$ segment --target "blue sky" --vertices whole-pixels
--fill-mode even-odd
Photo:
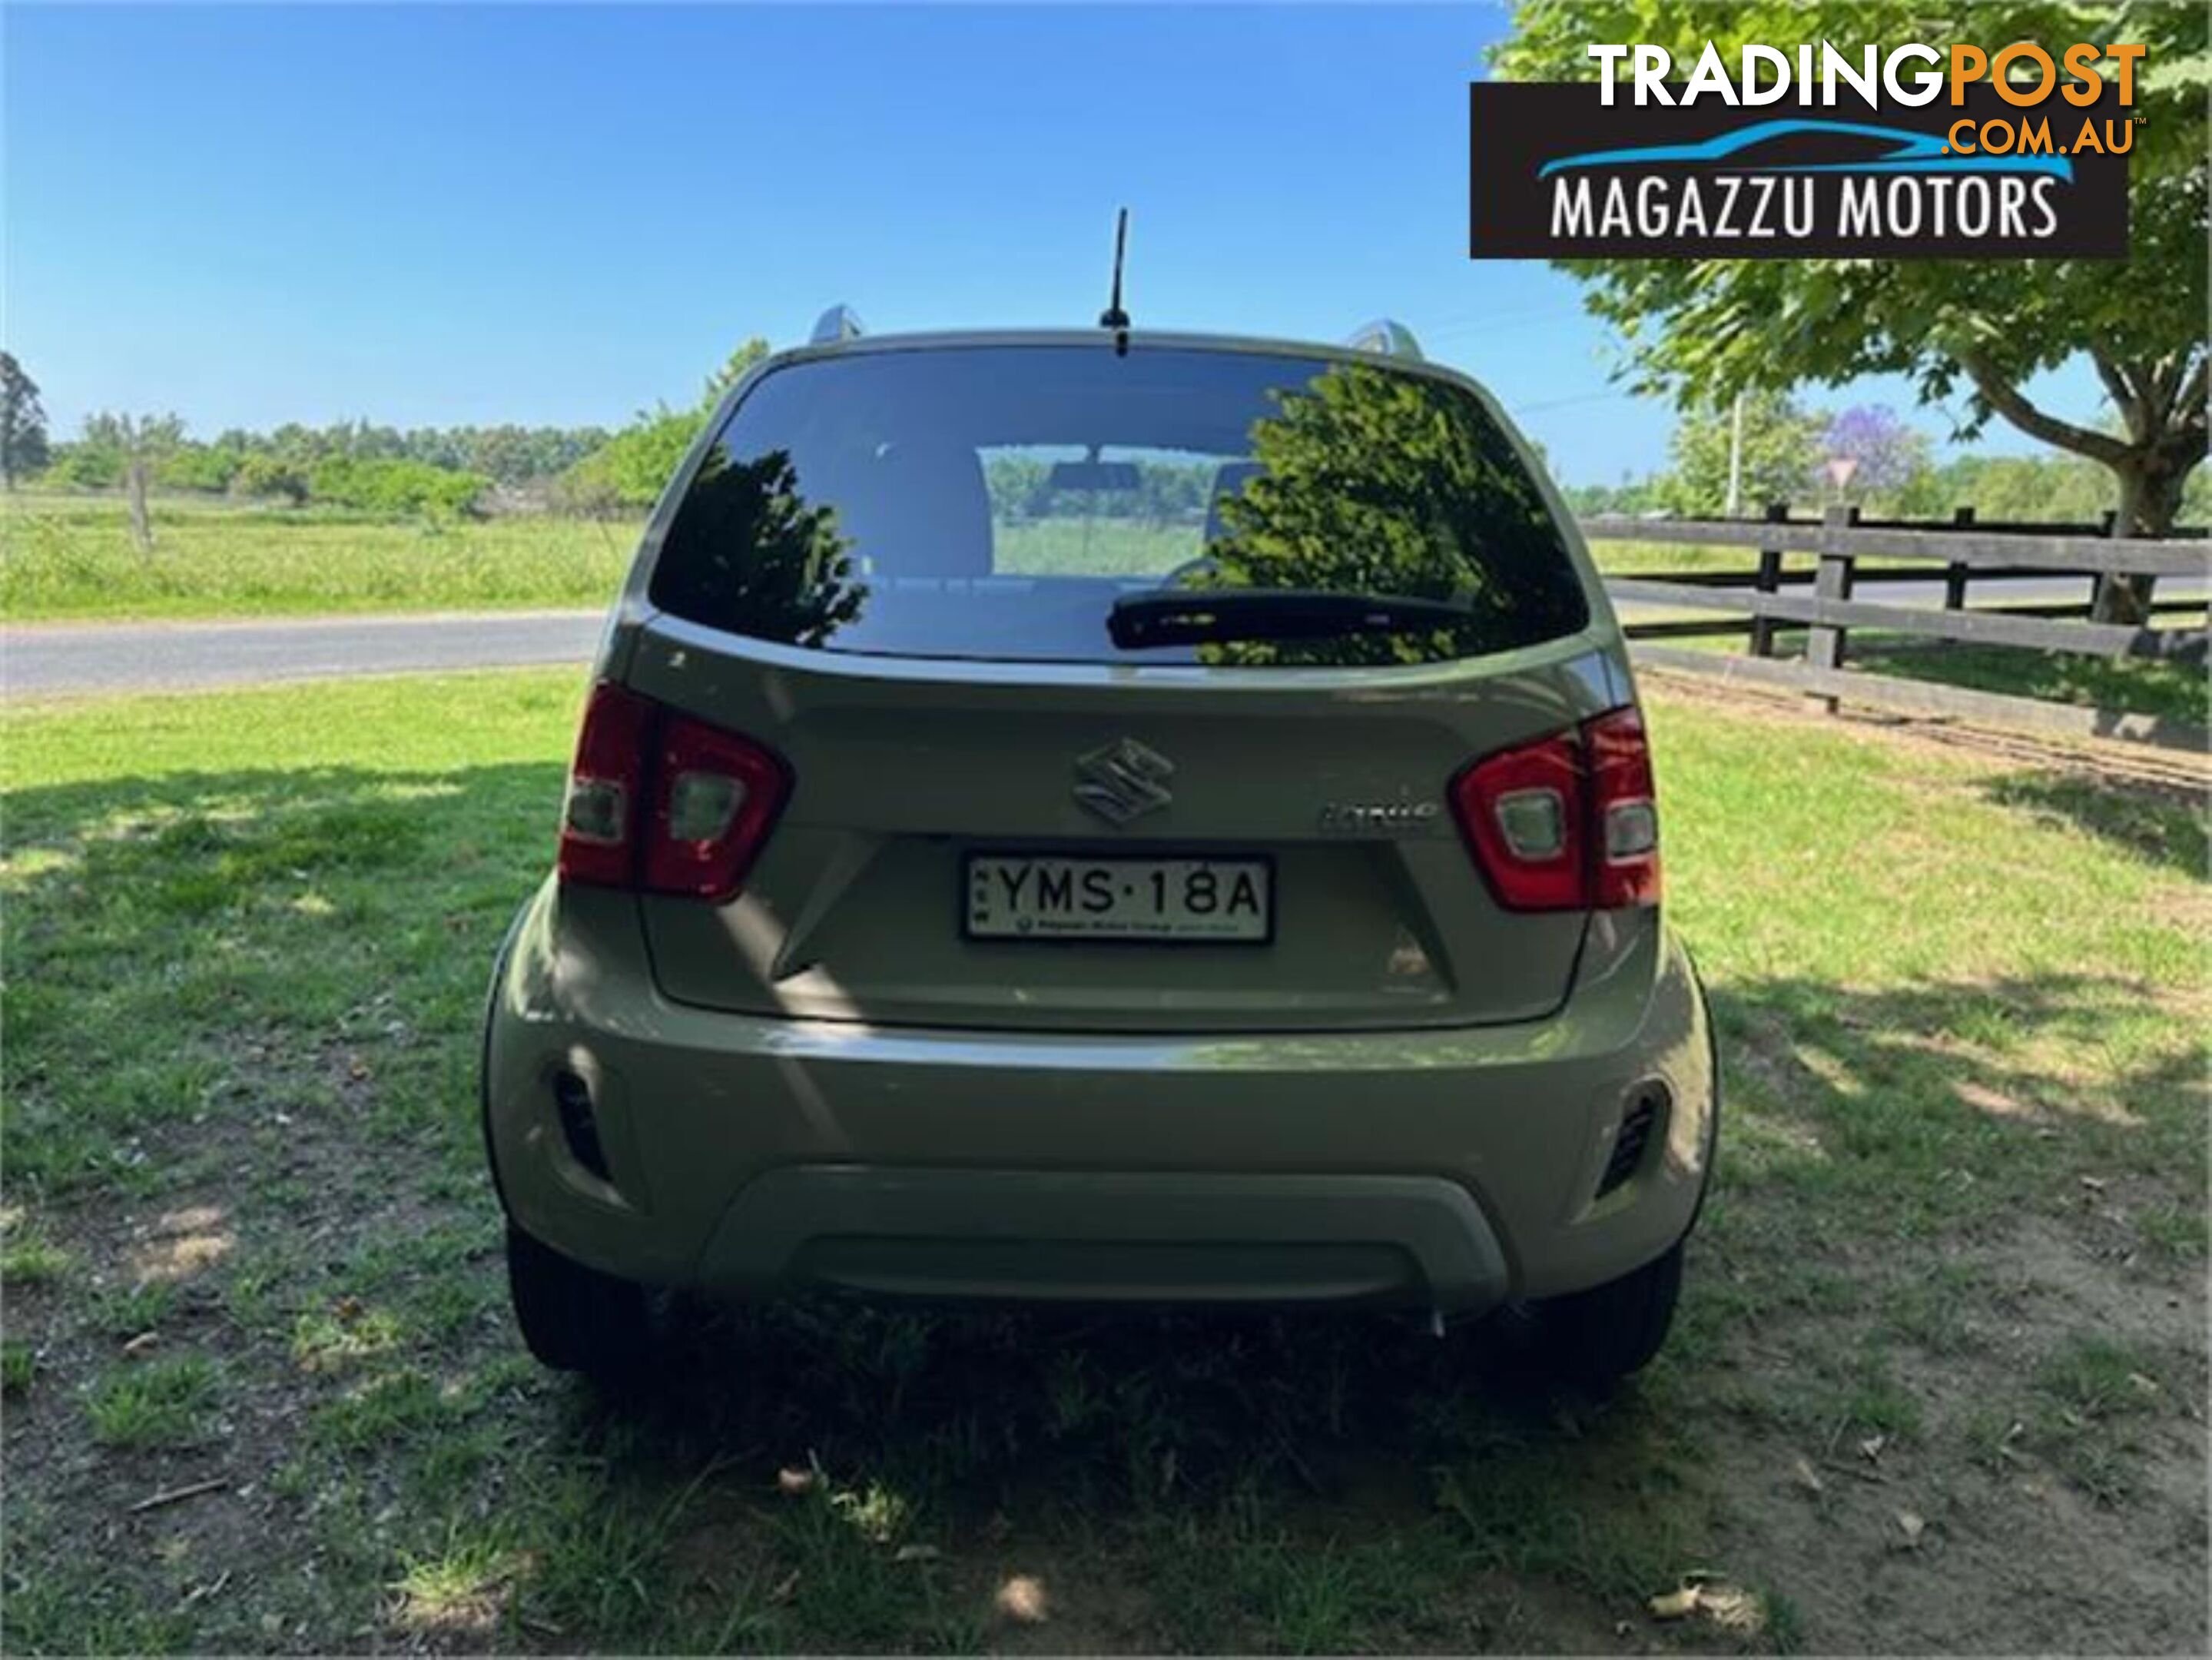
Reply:
[[[822,307],[845,299],[876,329],[1091,322],[1103,301],[1114,208],[1133,208],[1128,301],[1138,324],[1333,339],[1377,313],[1408,322],[1430,351],[1491,384],[1569,482],[1605,482],[1661,464],[1673,412],[1610,384],[1611,344],[1567,278],[1536,265],[1466,259],[1467,83],[1509,14],[1485,5],[1378,9],[757,8],[45,8],[5,7],[5,340],[38,380],[58,434],[94,409],[176,410],[196,432],[361,416],[399,426],[500,422],[617,424],[655,400],[684,401],[738,338],[799,339]],[[2087,377],[2066,374],[2037,390],[2076,417],[2095,410]],[[1879,384],[1811,398],[1911,404],[1906,388]],[[1983,447],[2030,453],[2035,447],[1993,426]],[[1940,439],[1948,423],[1933,410],[1914,417]]]

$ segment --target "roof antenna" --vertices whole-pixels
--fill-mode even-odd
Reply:
[[[1114,261],[1111,295],[1109,307],[1099,317],[1099,325],[1115,331],[1115,349],[1118,357],[1127,355],[1130,319],[1121,304],[1122,277],[1128,210],[1124,207],[1119,210]]]

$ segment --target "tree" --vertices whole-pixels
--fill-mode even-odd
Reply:
[[[766,339],[757,336],[750,337],[733,350],[722,366],[707,380],[701,406],[702,411],[708,410],[756,364],[771,354],[772,349]]]
[[[664,408],[655,411],[641,411],[633,423],[574,465],[561,477],[561,494],[568,503],[578,509],[595,513],[618,507],[647,507],[656,501],[700,429],[703,417],[698,410],[673,411]]]
[[[158,417],[100,413],[86,418],[82,440],[88,447],[111,451],[121,456],[133,538],[142,554],[150,555],[155,546],[147,501],[149,479],[164,459],[183,443],[184,424],[173,413]]]
[[[306,501],[309,489],[307,480],[298,463],[267,451],[257,451],[246,455],[231,478],[229,487],[234,495],[258,499],[280,499],[296,508]]]
[[[0,480],[11,491],[20,478],[45,469],[50,459],[47,432],[39,389],[12,354],[0,350]]]
[[[2136,0],[2112,8],[2066,3],[1918,6],[1895,0],[1746,0],[1735,5],[1685,8],[1658,0],[1520,0],[1512,38],[1494,51],[1496,69],[1514,79],[1584,80],[1591,74],[1584,47],[1592,40],[1652,42],[1686,63],[1711,39],[1729,59],[1744,42],[1966,40],[1991,52],[2014,40],[2141,42],[2130,192],[2131,256],[2126,260],[1578,260],[1562,263],[1588,283],[1588,307],[1622,329],[1638,382],[1701,405],[1724,403],[1737,391],[1898,372],[1913,376],[1923,402],[1967,394],[1958,436],[1970,436],[1995,415],[2044,441],[2101,464],[2115,478],[2122,523],[2131,535],[2160,536],[2172,526],[2207,440],[2207,85],[2212,76],[2205,9]],[[2023,387],[2034,374],[2086,356],[2124,423],[2117,435],[2066,421],[2033,402]],[[2149,594],[2145,578],[2105,583],[2098,609],[2107,620],[2141,621]]]
[[[617,506],[648,506],[657,500],[703,424],[726,391],[772,350],[767,341],[756,336],[741,344],[705,382],[700,400],[688,410],[672,410],[665,404],[639,413],[629,425],[569,468],[562,479],[562,492],[570,504],[586,511],[601,511]]]
[[[239,451],[219,445],[185,443],[165,458],[155,471],[155,481],[165,489],[221,494],[228,489],[244,458]]]
[[[1825,461],[1849,461],[1849,476],[1842,483],[1831,485],[1836,497],[1844,502],[1865,506],[1879,500],[1895,505],[1929,469],[1929,440],[1887,406],[1859,404],[1832,416],[1818,441]]]
[[[669,546],[678,551],[662,566],[671,593],[655,596],[675,613],[753,638],[819,648],[860,618],[870,590],[858,577],[857,563],[832,506],[810,502],[801,493],[790,453],[779,448],[744,461],[733,459],[719,441],[708,453],[669,532]]]
[[[1744,396],[1742,415],[1741,501],[1748,509],[1803,496],[1821,459],[1820,442],[1822,417],[1805,412],[1786,394],[1754,391]],[[1663,503],[1685,517],[1713,517],[1723,513],[1728,499],[1734,417],[1733,400],[1716,409],[1692,409],[1681,415],[1669,445],[1674,470],[1660,486]]]
[[[1300,388],[1275,395],[1276,410],[1250,426],[1251,456],[1262,470],[1220,503],[1221,532],[1206,544],[1204,561],[1180,579],[1189,588],[1310,589],[1428,599],[1463,607],[1464,622],[1310,639],[1232,641],[1200,646],[1200,660],[1241,664],[1328,665],[1416,663],[1500,648],[1572,630],[1582,600],[1571,584],[1541,581],[1541,573],[1556,569],[1557,530],[1538,490],[1501,433],[1472,399],[1425,380],[1358,364],[1332,367]]]

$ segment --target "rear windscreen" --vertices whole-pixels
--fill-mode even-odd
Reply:
[[[717,435],[673,519],[651,580],[651,600],[673,615],[746,637],[839,652],[986,660],[1287,666],[1418,663],[1509,649],[1579,631],[1587,604],[1552,516],[1505,436],[1477,399],[1448,382],[1380,366],[1226,350],[1134,347],[1124,356],[1100,345],[931,347],[811,360],[772,371],[751,388]]]

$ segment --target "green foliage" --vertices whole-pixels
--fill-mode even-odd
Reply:
[[[2094,525],[2114,506],[2113,485],[2108,471],[2083,458],[2066,456],[2024,457],[1963,456],[1936,471],[1946,498],[1942,510],[1971,505],[1982,520]]]
[[[386,514],[428,514],[451,515],[474,511],[491,482],[480,475],[451,471],[421,462],[402,459],[363,459],[332,455],[315,463],[308,476],[309,494],[316,500]]]
[[[1998,456],[1968,454],[1914,470],[1902,485],[1885,492],[1855,495],[1870,516],[1947,521],[1959,508],[1972,508],[1981,522],[2067,525],[2094,531],[2116,506],[2116,490],[2111,471],[2086,458],[2069,455]],[[1686,484],[1676,471],[1665,471],[1613,486],[1574,486],[1565,492],[1577,514],[1643,513],[1658,506],[1685,515],[1717,512],[1710,455],[1698,465],[1701,485]],[[1787,500],[1801,514],[1827,497],[1825,480],[1807,479],[1776,497],[1745,489],[1745,511],[1756,512],[1769,499]],[[2184,526],[2203,526],[2212,518],[2212,472],[2198,470],[2176,521]],[[1680,563],[1688,550],[1677,549],[1653,556],[1652,564]],[[1675,447],[1679,457],[1685,442],[1678,431]],[[1725,449],[1718,462],[1724,479]]]
[[[560,483],[563,503],[582,511],[599,512],[618,508],[649,507],[659,499],[704,421],[702,410],[672,411],[664,409],[655,413],[641,413],[632,424],[568,470]]]
[[[604,446],[609,436],[602,428],[533,428],[514,425],[401,430],[360,422],[339,422],[321,429],[289,423],[265,434],[228,429],[210,443],[188,441],[180,423],[171,429],[154,470],[154,482],[164,489],[307,499],[308,475],[319,462],[332,458],[366,462],[406,462],[515,487],[552,477]],[[101,416],[88,422],[86,441],[57,447],[40,482],[60,488],[107,489],[122,483],[128,449],[118,417]]]
[[[175,413],[136,416],[104,410],[87,417],[82,425],[82,441],[86,446],[115,453],[128,461],[135,458],[155,463],[169,454],[185,441],[185,423]]]
[[[2203,7],[2136,3],[2111,7],[2058,3],[1925,6],[1893,0],[1745,0],[1741,4],[1684,6],[1661,0],[1521,0],[1512,37],[1494,51],[1495,69],[1510,79],[1588,80],[1590,41],[1652,42],[1686,62],[1711,40],[1729,58],[1742,43],[1964,41],[1994,50],[2014,40],[2144,42],[2149,50],[2139,73],[2130,190],[2132,256],[2127,259],[1839,260],[1579,260],[1561,263],[1588,283],[1589,307],[1622,331],[1636,380],[1694,405],[1717,405],[1747,387],[1784,392],[1804,380],[1838,385],[1868,374],[1909,374],[1927,402],[1967,392],[1962,436],[1996,413],[2041,440],[2089,455],[2120,474],[2131,522],[2155,532],[2205,449],[2207,265],[2207,12]],[[2070,425],[2033,406],[2018,389],[2033,374],[2091,354],[2129,425],[2125,439]]]
[[[995,523],[1004,526],[1059,519],[1133,520],[1153,528],[1175,524],[1203,525],[1213,494],[1215,464],[1180,462],[1149,457],[1135,460],[1136,487],[1127,490],[1071,491],[1054,489],[1050,482],[1053,463],[1043,456],[1024,452],[1009,452],[987,455],[983,470]],[[1080,504],[1071,513],[1071,501]]]
[[[479,473],[506,487],[553,477],[605,442],[608,434],[596,427],[569,429],[504,424],[494,427],[412,430],[401,436],[397,453],[388,458],[410,459],[458,471]]]
[[[237,495],[252,499],[283,500],[295,506],[306,502],[309,489],[308,480],[299,464],[267,452],[246,454],[233,473],[228,487]]]
[[[122,481],[125,462],[122,452],[106,445],[82,442],[64,444],[55,447],[51,462],[41,477],[42,483],[64,489],[103,489],[116,488]]]
[[[1555,599],[1540,567],[1525,580],[1498,582],[1499,568],[1519,568],[1523,550],[1556,546],[1557,533],[1528,473],[1474,403],[1418,378],[1363,366],[1337,366],[1314,379],[1304,391],[1279,397],[1278,413],[1253,423],[1251,452],[1264,470],[1221,504],[1224,532],[1206,544],[1207,567],[1189,578],[1191,586],[1305,589],[1401,595],[1466,605],[1467,624],[1310,642],[1249,641],[1206,648],[1206,654],[1231,662],[1418,662],[1495,648]]]
[[[707,379],[700,404],[702,410],[709,409],[752,368],[770,355],[772,350],[767,339],[757,336],[750,337],[732,350],[722,366]]]
[[[263,435],[234,429],[219,435],[215,447],[244,454],[269,454],[306,468],[332,455],[362,460],[407,460],[453,471],[479,473],[507,486],[553,477],[605,443],[607,435],[601,428],[530,428],[510,423],[490,427],[399,429],[352,420],[318,429],[291,422]]]
[[[221,494],[228,489],[246,458],[236,449],[188,442],[164,459],[155,472],[155,482],[167,489]]]
[[[1644,514],[1664,506],[1662,487],[1667,476],[1662,472],[1639,478],[1625,472],[1614,484],[1590,483],[1559,486],[1571,511],[1577,517],[1602,514]]]
[[[42,471],[50,459],[47,431],[38,386],[11,353],[0,350],[0,481],[11,489],[20,478]]]
[[[620,508],[649,507],[658,501],[692,442],[725,392],[771,350],[768,342],[756,336],[744,342],[705,383],[700,400],[687,410],[672,410],[665,404],[638,414],[632,423],[571,466],[562,478],[560,495],[564,504],[577,510],[597,513]]]
[[[1802,410],[1787,395],[1758,392],[1743,399],[1740,512],[1755,515],[1766,502],[1806,500],[1822,458],[1820,439],[1826,421],[1820,414]],[[1731,404],[1717,409],[1687,410],[1678,423],[1669,447],[1674,467],[1656,492],[1661,504],[1686,517],[1709,517],[1721,515],[1727,505],[1734,416]]]
[[[732,462],[719,442],[708,454],[668,535],[670,554],[659,579],[675,585],[665,603],[678,614],[755,637],[804,646],[819,646],[858,617],[867,592],[831,507],[810,505],[801,495],[788,453],[775,450],[752,459]]]

